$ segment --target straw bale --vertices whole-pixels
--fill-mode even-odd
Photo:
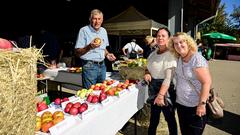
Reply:
[[[0,130],[0,135],[32,135],[34,134],[36,115],[36,106],[35,97],[37,93],[37,82],[36,78],[37,68],[37,61],[43,62],[43,58],[42,54],[40,50],[35,48],[29,48],[27,49],[20,49],[17,51],[4,50],[0,50],[0,98]]]

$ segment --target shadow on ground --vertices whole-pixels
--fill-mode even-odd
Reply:
[[[125,125],[127,126],[121,130],[120,134],[117,135],[147,135],[147,127],[137,125],[135,130],[135,124],[131,122],[129,122]]]
[[[228,133],[232,135],[239,135],[240,131],[240,127],[239,125],[240,119],[240,115],[236,114],[233,113],[228,111],[224,111],[224,117],[221,119],[217,119],[209,118],[208,122],[207,124],[216,128],[218,128],[218,129]]]

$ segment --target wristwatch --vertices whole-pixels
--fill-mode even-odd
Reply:
[[[204,101],[202,101],[198,104],[201,105],[206,105],[206,102]]]

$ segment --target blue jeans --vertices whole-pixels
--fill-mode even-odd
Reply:
[[[203,132],[207,121],[207,115],[200,117],[196,115],[196,108],[198,107],[188,107],[181,105],[177,103],[177,109],[179,121],[181,132],[182,135],[202,135]]]
[[[83,65],[82,68],[82,80],[83,88],[89,89],[91,85],[95,85],[97,83],[102,83],[106,78],[106,67],[104,61],[101,64],[95,63],[92,61],[90,61],[82,60]]]
[[[175,117],[175,110],[174,106],[170,104],[167,106],[162,106],[164,107],[158,106],[153,104],[153,100],[155,99],[150,99],[151,109],[150,124],[148,128],[148,135],[156,135],[157,126],[158,126],[160,118],[160,113],[163,112],[165,119],[167,122],[169,131],[169,135],[177,135],[178,133],[177,129],[177,125]],[[153,79],[150,83],[149,88],[150,96],[153,96],[150,98],[155,98],[160,88],[163,81],[164,80],[157,79]]]

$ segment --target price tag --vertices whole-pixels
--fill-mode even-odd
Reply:
[[[122,97],[122,96],[126,95],[127,91],[125,88],[124,90],[120,91],[119,90],[118,97]]]
[[[108,97],[100,103],[104,106],[105,106],[111,102],[112,101],[111,98]]]
[[[50,128],[49,129],[49,130],[51,134],[52,135],[57,135],[61,134],[66,130],[67,130],[71,127],[75,126],[77,122],[77,119],[74,119],[74,117],[69,117],[67,118],[66,118],[61,122],[57,124]]]
[[[117,85],[119,82],[120,81],[116,81],[110,86],[114,87],[117,86]]]
[[[136,89],[135,85],[132,85],[127,88],[129,89],[127,90],[132,91]]]
[[[96,110],[95,107],[91,107],[89,108],[81,114],[81,119],[84,119],[94,112]]]
[[[77,102],[81,102],[81,101],[80,97],[75,97],[77,96],[70,98],[69,101],[66,101],[61,103],[62,109],[64,109],[67,104],[67,103],[72,102],[73,103]]]

